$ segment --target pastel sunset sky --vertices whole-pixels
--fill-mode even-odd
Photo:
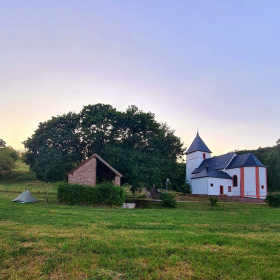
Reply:
[[[129,105],[136,105],[140,110],[154,112],[159,122],[167,122],[188,148],[194,138],[198,127],[202,138],[216,156],[237,149],[249,149],[274,145],[280,134],[279,128],[280,108],[280,1],[236,0],[225,1],[213,0],[110,0],[0,0],[0,137],[16,149],[23,149],[21,142],[30,137],[40,122],[45,121],[54,116],[72,111],[79,112],[84,105],[100,103],[110,104],[123,112]]]

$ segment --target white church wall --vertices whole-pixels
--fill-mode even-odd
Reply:
[[[264,167],[259,167],[259,174],[260,190],[260,197],[264,199],[267,194],[267,183],[266,172],[266,168]],[[264,187],[262,190],[262,186]]]
[[[186,177],[188,181],[192,184],[191,179],[191,178],[193,175],[194,174],[190,174],[202,163],[203,159],[204,161],[203,156],[203,152],[197,151],[186,155]],[[209,153],[205,153],[206,157],[207,158],[211,157],[211,154]]]
[[[235,196],[240,196],[240,189],[241,179],[241,175],[240,168],[236,168],[232,169],[227,169],[224,171],[232,177],[235,175],[237,176],[237,187],[233,187],[232,188],[232,194],[230,195]],[[233,186],[233,182],[232,185]]]
[[[256,195],[256,176],[255,167],[245,167],[244,170],[244,195],[251,197],[249,196],[255,197]]]
[[[193,182],[191,182],[192,186],[192,193],[195,194],[203,194],[207,195],[208,193],[207,185],[208,181],[208,178],[197,178],[199,179],[194,179],[190,180]]]
[[[199,164],[199,160],[196,158],[188,160],[186,162],[186,177],[187,181],[189,181],[192,185],[191,178],[193,176],[192,172],[193,172],[195,168],[197,168],[202,161],[202,159]]]
[[[209,178],[208,183],[208,194],[211,195],[220,195],[220,186],[223,186],[223,194],[225,194],[231,196],[233,195],[232,180],[228,179],[214,178]],[[227,187],[230,187],[230,191],[229,193],[229,188]],[[212,183],[213,185],[213,186],[211,185]]]

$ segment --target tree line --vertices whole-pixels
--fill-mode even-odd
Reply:
[[[0,139],[0,178],[6,173],[8,173],[12,171],[12,168],[13,170],[15,166],[15,162],[18,158],[19,154],[16,150],[11,147],[6,145],[6,142],[2,139]]]
[[[184,165],[178,163],[182,158],[184,154],[183,144],[166,123],[156,122],[154,113],[141,111],[135,106],[129,106],[125,112],[117,111],[112,105],[100,104],[84,106],[80,113],[69,112],[60,116],[53,117],[49,120],[40,123],[34,134],[23,143],[27,151],[25,155],[24,160],[35,174],[38,179],[48,182],[58,181],[65,178],[65,173],[69,171],[94,153],[98,154],[117,170],[124,175],[124,181],[132,185],[134,190],[143,187],[151,187],[154,183],[157,187],[161,187],[167,178],[174,184],[179,186],[185,183]]]

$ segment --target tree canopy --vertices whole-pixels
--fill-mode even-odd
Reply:
[[[6,173],[10,172],[15,166],[15,162],[18,158],[18,152],[10,146],[6,147],[6,142],[1,139],[0,140],[0,177]]]
[[[149,186],[156,184],[159,188],[168,177],[172,183],[182,185],[185,179],[182,175],[182,169],[176,160],[182,159],[184,151],[182,142],[168,125],[157,122],[153,113],[140,111],[136,106],[129,106],[125,112],[117,111],[113,106],[105,104],[86,105],[79,114],[70,112],[61,116],[54,117],[46,122],[40,123],[34,134],[23,143],[27,150],[25,161],[35,173],[38,179],[48,182],[53,182],[63,179],[66,173],[94,153],[98,154],[125,176],[123,181],[132,184],[134,190],[144,186]]]
[[[2,139],[0,139],[0,148],[5,148],[6,146],[6,142]]]

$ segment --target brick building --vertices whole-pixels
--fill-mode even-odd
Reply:
[[[98,155],[94,154],[86,160],[66,174],[68,177],[68,183],[71,184],[75,183],[85,185],[92,186],[96,185],[97,178],[101,180],[113,181],[115,185],[120,186],[120,183],[122,175]]]

